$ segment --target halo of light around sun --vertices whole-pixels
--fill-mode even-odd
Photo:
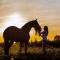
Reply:
[[[1,34],[7,27],[11,26],[15,26],[19,28],[20,28],[26,23],[26,19],[18,13],[12,13],[11,15],[7,16],[4,23],[3,22],[3,26],[0,30]]]

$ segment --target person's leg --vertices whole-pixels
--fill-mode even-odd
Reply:
[[[42,43],[42,48],[44,55],[46,52],[46,48],[44,40]]]

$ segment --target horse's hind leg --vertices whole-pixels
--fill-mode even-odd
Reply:
[[[27,48],[28,42],[25,42],[25,55],[27,52]]]
[[[20,44],[20,48],[19,52],[22,52],[22,49],[23,45],[22,47],[23,43],[21,41]]]
[[[4,50],[6,55],[8,55],[9,51],[9,43],[7,39],[4,39]]]
[[[27,52],[27,44],[25,42],[25,55]]]
[[[9,49],[13,43],[13,40],[11,43],[10,40],[5,40],[4,44],[4,48],[5,54],[9,55],[7,54],[9,54]]]

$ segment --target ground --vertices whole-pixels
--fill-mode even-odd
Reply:
[[[35,47],[33,46],[33,47],[28,47],[28,49],[27,49],[27,54],[24,53],[24,46],[22,50],[22,52],[19,52],[19,44],[15,44],[10,48],[9,53],[11,55],[8,57],[6,55],[4,55],[4,48],[3,47],[0,47],[0,60],[9,60],[10,59],[10,60],[17,60],[18,59],[18,60],[21,60],[21,59],[25,60],[25,59],[28,59],[28,60],[37,60],[38,59],[38,60],[41,59],[42,60],[43,59],[43,60],[58,60],[59,59],[60,60],[60,48],[54,48],[54,47],[50,47],[50,48],[48,48],[46,47],[46,54],[43,54],[42,47]],[[39,59],[38,58],[39,58]]]

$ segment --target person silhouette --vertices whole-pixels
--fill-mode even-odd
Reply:
[[[41,33],[40,31],[40,34],[42,38],[42,48],[44,55],[46,52],[46,47],[45,49],[47,42],[46,44],[47,40],[48,30],[48,26],[44,26],[43,30],[44,29]]]

